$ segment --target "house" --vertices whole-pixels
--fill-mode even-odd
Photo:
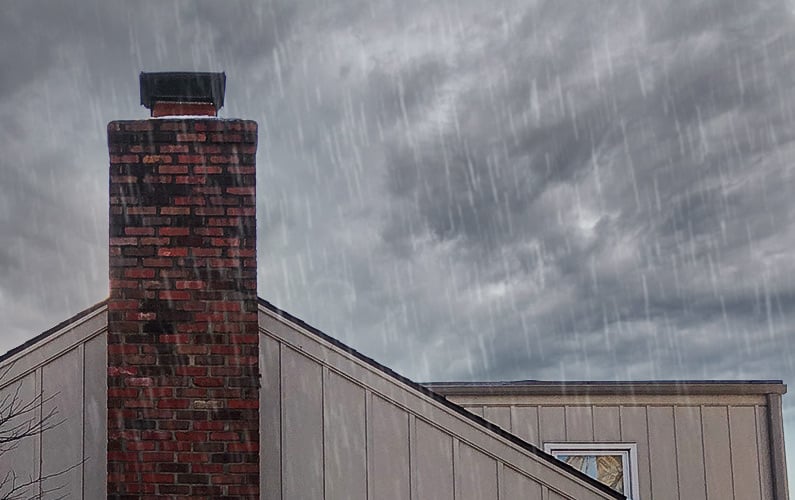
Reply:
[[[107,128],[110,159],[109,298],[0,357],[0,392],[12,401],[34,403],[33,408],[6,425],[44,422],[43,428],[1,455],[0,470],[14,469],[17,483],[33,481],[31,494],[68,495],[72,498],[461,499],[609,499],[636,498],[787,499],[781,416],[782,382],[586,383],[416,384],[257,297],[255,195],[256,122],[215,117],[224,100],[225,75],[205,73],[141,73],[141,97],[152,119],[111,122]]]

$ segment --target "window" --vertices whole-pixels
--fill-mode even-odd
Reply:
[[[635,443],[545,443],[544,450],[558,459],[622,493],[630,500],[639,500],[637,470],[637,452]]]

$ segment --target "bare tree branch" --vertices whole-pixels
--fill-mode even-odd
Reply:
[[[16,449],[24,440],[36,437],[64,423],[66,419],[59,419],[57,406],[47,404],[57,398],[59,392],[46,397],[40,392],[34,397],[27,399],[21,396],[23,385],[20,381],[14,389],[0,397],[0,457]],[[40,500],[46,497],[58,499],[66,498],[66,494],[59,493],[66,487],[66,483],[49,486],[46,482],[56,479],[81,466],[84,460],[61,471],[44,475],[21,477],[11,468],[10,460],[4,460],[2,468],[9,467],[6,471],[0,469],[0,500]],[[13,362],[0,373],[0,383],[11,370]],[[59,496],[50,497],[53,493]],[[45,410],[45,406],[51,407]]]

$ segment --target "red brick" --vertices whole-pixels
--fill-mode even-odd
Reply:
[[[145,164],[160,163],[172,163],[172,157],[168,155],[147,155],[142,158],[142,162]]]
[[[154,235],[154,229],[147,227],[126,227],[125,230],[125,235],[130,236],[150,236]]]
[[[207,179],[203,176],[179,176],[175,177],[176,184],[201,185],[206,184]]]
[[[182,441],[207,441],[207,433],[205,432],[191,431],[193,432],[175,432],[175,439]]]
[[[174,263],[172,259],[166,258],[146,258],[142,260],[145,267],[171,267]]]
[[[161,343],[166,344],[184,344],[190,342],[190,335],[178,335],[165,334],[158,336],[157,340]]]
[[[226,214],[230,216],[256,216],[256,208],[243,208],[231,207],[226,209]]]
[[[109,303],[108,308],[110,310],[128,310],[137,309],[139,306],[139,300],[116,300]],[[136,281],[132,283],[137,283]]]
[[[126,445],[127,450],[132,451],[151,451],[155,450],[155,443],[150,441],[129,441]]]
[[[180,463],[204,463],[209,462],[209,454],[205,453],[177,453],[177,461]]]
[[[169,388],[159,387],[152,387],[143,389],[144,397],[152,399],[153,398],[169,398],[173,397],[174,393],[173,389]]]
[[[231,166],[228,168],[228,172],[233,174],[242,175],[255,174],[256,167],[252,166]]]
[[[202,207],[195,209],[195,214],[201,216],[221,216],[225,214],[225,211],[223,207]]]
[[[136,207],[135,206],[131,207],[128,207],[126,213],[130,215],[156,215],[157,211],[157,208],[153,206],[140,206]],[[127,233],[126,228],[124,233]]]
[[[170,240],[167,238],[162,238],[154,237],[152,238],[141,238],[141,245],[152,246],[160,246],[169,244]]]
[[[191,208],[187,207],[163,207],[159,210],[161,215],[190,215]]]
[[[199,280],[179,280],[175,282],[176,288],[180,290],[188,289],[189,290],[199,290],[205,288],[207,282]]]
[[[134,452],[128,452],[108,451],[108,459],[113,461],[130,462],[134,462],[139,460],[139,454]]]
[[[223,236],[225,231],[221,228],[217,228],[202,227],[194,229],[194,234],[204,236]]]
[[[226,187],[226,193],[236,195],[240,195],[255,196],[255,187]]]
[[[228,407],[231,409],[259,409],[259,402],[255,399],[251,400],[230,400],[228,403]]]
[[[190,407],[190,401],[186,399],[162,399],[158,401],[157,407],[161,408],[182,409]]]
[[[185,133],[181,134],[177,134],[176,137],[177,142],[202,142],[206,141],[207,137],[204,133]]]
[[[176,160],[180,163],[189,164],[201,164],[206,163],[206,156],[199,154],[192,155],[179,155]]]
[[[146,473],[142,475],[143,481],[149,483],[174,483],[175,479],[173,474],[153,473]],[[160,461],[159,459],[152,461]]]
[[[183,376],[204,376],[207,372],[207,368],[203,367],[195,366],[179,366],[175,368],[175,374]]]
[[[108,354],[135,354],[139,352],[139,347],[135,345],[127,344],[113,344],[108,346]]]
[[[159,236],[186,236],[190,235],[190,229],[186,227],[163,227],[159,229]]]
[[[174,198],[174,205],[198,205],[202,206],[206,204],[205,198],[199,197],[191,197],[179,196]]]
[[[227,448],[229,452],[255,452],[259,450],[258,443],[254,442],[247,442],[243,443],[230,443]]]
[[[158,174],[188,174],[188,165],[161,165],[158,169]]]
[[[189,300],[191,297],[190,293],[185,291],[160,291],[157,297],[163,300],[180,301],[185,300]]]
[[[134,387],[151,387],[153,382],[152,378],[146,377],[131,377],[124,380],[126,385]]]
[[[130,388],[108,388],[108,398],[137,398],[139,394],[138,389]]]
[[[193,382],[196,386],[203,387],[222,387],[224,384],[224,379],[220,377],[194,377]]]
[[[173,145],[169,144],[167,145],[163,145],[159,146],[159,152],[164,153],[187,153],[189,150],[189,146],[185,145]]]
[[[110,164],[131,164],[138,163],[139,159],[138,155],[129,154],[127,155],[110,155]]]
[[[212,238],[210,243],[214,246],[234,246],[236,247],[240,245],[240,238]]]
[[[253,249],[249,249],[229,248],[226,253],[228,257],[256,257],[256,250],[252,248]]]
[[[132,376],[137,375],[138,371],[137,367],[120,367],[112,366],[107,369],[108,376],[112,376],[128,375]]]
[[[172,181],[172,177],[169,175],[145,175],[142,180],[144,184],[170,184]]]
[[[212,441],[239,441],[240,437],[238,433],[234,432],[211,432],[208,438]]]
[[[195,166],[193,169],[194,174],[200,174],[204,175],[209,174],[209,175],[218,174],[222,174],[222,168],[217,166]]]
[[[205,422],[201,421],[197,421],[193,423],[194,429],[198,430],[213,431],[219,431],[224,429],[225,423],[218,421],[207,421]]]
[[[184,257],[188,255],[188,249],[184,247],[166,247],[162,248],[158,248],[157,255],[167,257]]]
[[[138,238],[130,237],[111,237],[108,243],[112,246],[132,246],[137,245],[139,241]]]

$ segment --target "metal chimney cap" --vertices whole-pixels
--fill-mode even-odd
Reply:
[[[161,72],[151,73],[141,72],[139,76],[141,104],[151,111],[156,102],[206,103],[213,105],[216,111],[222,107],[224,102],[226,76],[224,72],[217,73],[205,72]]]

